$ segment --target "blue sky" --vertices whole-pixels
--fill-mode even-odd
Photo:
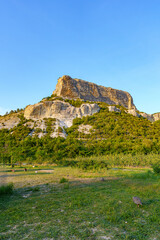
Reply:
[[[160,85],[160,0],[95,0],[0,0],[0,114],[4,114],[7,110],[22,108],[29,104],[33,104],[39,101],[44,97],[51,95],[56,85],[58,78],[65,74],[105,86],[127,91],[133,96],[134,102],[139,110],[149,113],[160,112],[160,99],[159,95]]]

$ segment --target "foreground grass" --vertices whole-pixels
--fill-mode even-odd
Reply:
[[[3,169],[2,175],[7,176],[5,181],[13,182],[15,187],[14,193],[10,196],[2,196],[0,200],[0,239],[72,239],[134,239],[138,240],[151,239],[160,239],[160,178],[147,169],[116,169],[93,171],[83,171],[79,169],[73,169],[69,167],[49,167],[50,172],[44,172],[37,169],[37,173],[30,166],[28,172],[23,172],[22,168],[17,168],[13,174],[9,169]],[[132,196],[138,196],[142,199],[143,206],[139,208],[132,201]],[[60,183],[63,176],[69,182]],[[106,181],[101,181],[102,176]]]
[[[0,196],[8,194],[11,194],[13,191],[13,183],[9,183],[11,184],[8,184],[0,186]]]

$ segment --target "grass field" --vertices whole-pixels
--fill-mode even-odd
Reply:
[[[160,239],[160,176],[153,174],[152,169],[142,168],[113,168],[108,170],[90,171],[84,171],[80,169],[68,167],[46,166],[37,167],[27,166],[28,171],[24,173],[24,168],[14,167],[15,172],[11,172],[11,168],[1,168],[0,179],[1,183],[6,184],[12,182],[14,185],[14,192],[10,195],[4,195],[0,196],[0,239],[11,239],[16,240],[21,239],[42,239],[46,240],[53,239],[115,239],[129,239],[142,240],[149,239],[156,240]],[[143,205],[138,208],[132,201],[132,196],[137,196],[141,198]],[[62,178],[66,179],[63,182]]]

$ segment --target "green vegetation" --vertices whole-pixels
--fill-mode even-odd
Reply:
[[[160,174],[160,162],[158,162],[152,165],[152,166],[154,173],[156,173]]]
[[[55,119],[45,119],[46,129],[46,135],[40,139],[37,135],[41,130],[37,128],[34,138],[28,135],[32,132],[32,128],[30,128],[26,125],[27,121],[21,112],[19,115],[21,121],[17,126],[10,130],[4,129],[0,130],[0,163],[20,163],[24,162],[31,163],[40,163],[44,162],[53,163],[70,158],[80,157],[87,157],[92,156],[97,157],[106,156],[107,160],[113,154],[117,160],[117,164],[125,165],[126,163],[132,166],[138,166],[148,164],[146,165],[155,164],[152,157],[152,162],[142,162],[142,159],[149,159],[145,156],[155,154],[155,158],[159,161],[160,145],[160,120],[153,123],[142,117],[138,118],[126,113],[124,108],[121,106],[117,106],[121,109],[121,113],[111,112],[108,111],[108,105],[104,103],[98,103],[101,108],[100,112],[90,116],[83,117],[82,119],[78,118],[74,119],[73,124],[70,128],[65,129],[68,137],[65,139],[60,137],[56,138],[51,138],[50,135],[55,129]],[[86,133],[78,131],[80,124],[92,126],[87,135]],[[126,157],[129,153],[129,158],[124,157],[125,161],[119,157],[116,156],[122,154]],[[81,104],[80,100],[76,100],[74,105]],[[57,132],[61,133],[63,129],[59,127]],[[144,154],[144,158],[140,157]],[[133,159],[132,156],[136,156]],[[70,100],[65,100],[68,101],[74,101]]]
[[[56,119],[52,118],[47,118],[49,119],[45,119],[45,125],[47,126],[46,130],[47,134],[48,137],[53,131],[54,133],[54,128]]]
[[[45,98],[43,98],[41,102],[44,101],[54,101],[58,100],[62,101],[67,102],[73,106],[75,107],[79,107],[84,103],[85,103],[87,102],[81,99],[75,99],[77,100],[71,99],[65,99],[56,95],[57,94],[52,94],[52,95]]]
[[[79,99],[75,100],[74,99],[68,100],[70,99],[65,99],[65,102],[67,102],[71,104],[71,105],[75,107],[80,107],[83,103],[87,103],[83,100]]]
[[[0,196],[8,194],[11,194],[13,191],[13,183],[8,183],[10,184],[0,186]]]
[[[63,177],[63,178],[60,179],[59,183],[64,183],[69,181],[67,179]]]
[[[8,173],[8,182],[12,178],[15,188],[12,195],[4,196],[0,197],[0,214],[1,218],[0,231],[0,239],[10,239],[14,240],[29,239],[94,239],[115,239],[113,240],[133,239],[140,240],[159,239],[160,233],[160,201],[159,197],[160,187],[160,176],[155,174],[149,169],[128,168],[122,169],[113,169],[85,170],[68,167],[46,166],[36,166],[38,167],[26,166],[28,171],[24,172],[23,168],[15,166],[15,172],[10,172],[10,168],[4,168],[1,173]],[[132,201],[132,196],[138,196],[141,200],[143,205],[138,208]],[[60,184],[62,178],[68,179],[68,183]],[[42,172],[43,168],[47,172]]]
[[[63,159],[58,161],[58,164],[62,166],[70,166],[76,168],[74,167],[79,168],[85,170],[96,170],[101,169],[105,168],[103,169],[108,169],[108,165],[107,161],[100,160],[97,158],[92,157],[90,158],[84,158],[68,159]]]
[[[7,184],[0,187],[0,214],[1,218],[0,231],[0,239],[11,239],[15,240],[24,239],[109,239],[129,239],[142,240],[153,239],[158,240],[160,235],[160,201],[159,197],[160,187],[160,121],[153,123],[149,122],[147,119],[135,117],[125,113],[125,109],[121,106],[121,113],[109,112],[106,103],[99,103],[101,108],[100,112],[90,116],[75,119],[72,126],[66,130],[68,135],[66,139],[62,138],[51,138],[49,133],[53,132],[55,124],[55,119],[45,119],[46,129],[46,135],[41,139],[35,135],[42,131],[38,127],[34,137],[29,136],[33,129],[26,126],[27,121],[20,112],[20,123],[12,129],[8,130],[6,129],[0,130],[0,164],[12,164],[0,170],[0,180],[5,178]],[[88,134],[78,131],[80,124],[92,126]],[[132,196],[137,196],[141,199],[143,206],[138,208],[132,201]],[[78,106],[82,103],[78,100],[70,104]],[[58,128],[58,133],[62,132],[62,128]],[[50,165],[38,165],[38,163],[42,164],[46,163]],[[15,167],[13,172],[10,166]],[[25,167],[28,171],[23,171]],[[26,163],[31,165],[22,165]],[[13,184],[9,184],[12,180]]]
[[[39,188],[41,187],[37,186],[33,188],[32,191],[35,192],[39,191],[41,189]]]
[[[18,113],[23,111],[25,109],[20,108],[22,109],[17,108],[16,110],[11,110],[10,112],[6,112],[6,114],[4,116],[10,115],[14,113]]]
[[[125,154],[125,156],[122,152],[121,154],[113,154],[101,156],[80,157],[77,157],[74,159],[71,158],[59,160],[58,164],[59,163],[64,166],[69,166],[73,167],[75,166],[77,167],[82,165],[83,167],[83,162],[92,163],[90,164],[94,166],[94,162],[95,163],[97,167],[105,166],[106,170],[107,168],[118,167],[130,167],[128,166],[137,167],[152,167],[153,169],[153,166],[158,167],[159,167],[160,157],[160,155],[156,154],[146,154],[148,155],[142,154],[133,154],[135,155],[129,154]]]

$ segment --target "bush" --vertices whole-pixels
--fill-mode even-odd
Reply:
[[[78,160],[78,161],[73,159],[72,161],[72,159],[68,160],[66,159],[61,160],[57,161],[57,164],[61,166],[65,166],[66,168],[66,166],[77,167],[84,170],[92,170],[105,169],[103,168],[108,169],[108,163],[106,161],[100,160],[100,161],[96,159],[92,160],[94,159],[90,159]]]
[[[75,107],[79,107],[85,102],[83,100],[79,99],[73,100],[75,99],[68,100],[70,99],[65,99],[65,102],[67,102],[71,104],[71,105]]]
[[[56,160],[57,165],[66,167],[71,166],[72,167],[76,167],[77,165],[77,161],[75,160],[70,160],[62,159],[57,161]]]
[[[86,160],[80,161],[77,163],[78,167],[84,170],[94,170],[101,169],[105,168],[108,169],[108,164],[104,161],[98,161],[94,160],[90,159],[92,160]]]
[[[35,192],[39,191],[41,189],[39,188],[41,187],[37,186],[33,188],[32,191]]]
[[[63,178],[60,179],[60,183],[64,183],[69,181],[67,179],[63,177]]]
[[[153,164],[152,166],[154,173],[156,173],[160,174],[160,163],[155,163],[157,164]]]
[[[1,186],[0,189],[0,195],[11,194],[13,191],[13,183],[9,183],[9,184]]]

